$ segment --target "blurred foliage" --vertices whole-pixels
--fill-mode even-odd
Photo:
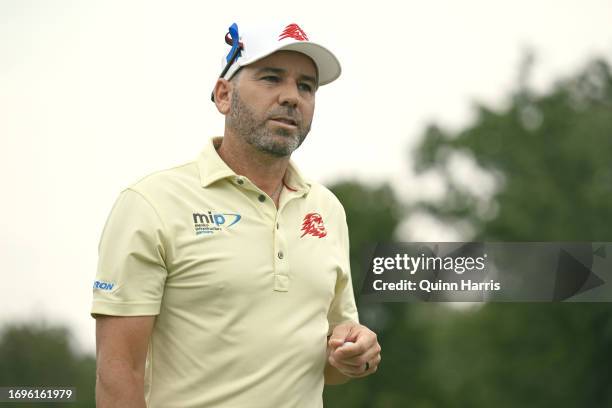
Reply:
[[[66,328],[55,326],[48,326],[42,323],[31,323],[27,324],[13,324],[5,326],[0,333],[0,386],[58,386],[75,387],[77,401],[61,403],[45,402],[30,403],[30,405],[42,408],[61,407],[82,408],[95,406],[94,392],[95,386],[95,358],[90,355],[82,355],[76,352],[70,343],[70,335]],[[20,403],[15,406],[28,406],[28,403]],[[7,403],[0,403],[0,406],[8,406]]]
[[[350,232],[350,256],[352,265],[359,265],[365,260],[369,258],[368,250],[378,242],[392,241],[393,233],[403,214],[403,209],[389,185],[386,184],[374,187],[365,186],[355,181],[344,181],[331,186],[333,192],[345,206],[347,222]],[[352,271],[353,280],[358,283],[363,280],[363,270],[358,267],[354,267]]]
[[[605,61],[593,61],[578,75],[557,83],[552,91],[542,96],[535,95],[524,83],[520,83],[508,109],[498,111],[479,105],[476,120],[472,125],[458,132],[446,132],[436,125],[429,126],[415,156],[417,171],[435,171],[442,175],[448,188],[446,196],[440,203],[421,203],[424,209],[438,218],[448,222],[469,220],[475,228],[476,240],[557,241],[567,240],[606,241],[612,239],[612,225],[604,221],[612,219],[612,95],[612,81],[610,68]],[[459,156],[474,162],[481,170],[491,175],[496,182],[496,195],[486,202],[473,191],[477,180],[462,180],[454,174],[451,159]],[[532,59],[527,58],[519,78],[528,77]]]

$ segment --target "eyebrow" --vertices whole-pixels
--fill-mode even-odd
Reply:
[[[261,67],[263,68],[259,68],[256,72],[256,75],[260,75],[269,72],[274,73],[280,75],[285,75],[287,72],[287,70],[281,68],[269,67]],[[316,85],[317,83],[316,78],[312,76],[306,75],[300,75],[299,79],[307,81],[311,81],[312,83]]]

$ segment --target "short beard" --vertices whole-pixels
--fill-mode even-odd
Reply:
[[[310,130],[310,122],[305,126],[299,121],[297,131],[293,132],[287,129],[279,128],[272,130],[266,127],[267,119],[271,116],[289,116],[296,117],[294,109],[289,107],[283,109],[272,113],[267,113],[264,119],[260,123],[257,119],[254,113],[241,99],[237,87],[233,87],[233,91],[230,111],[227,117],[229,127],[236,131],[241,138],[258,150],[276,157],[288,157],[302,144]]]

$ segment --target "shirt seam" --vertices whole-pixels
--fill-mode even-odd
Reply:
[[[138,301],[130,302],[119,302],[104,300],[99,300],[95,299],[94,302],[95,303],[107,304],[112,305],[159,305],[159,302],[142,302]]]
[[[129,187],[126,189],[135,193],[141,197],[151,208],[157,217],[162,227],[163,233],[163,238],[165,242],[165,246],[170,250],[169,244],[167,240],[168,234],[168,229],[160,214],[156,208],[152,203],[150,199],[149,199],[142,193],[131,187]],[[167,258],[169,254],[169,251],[165,251],[165,255],[164,260],[166,263],[166,269],[167,267]]]

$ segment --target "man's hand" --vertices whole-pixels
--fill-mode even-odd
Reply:
[[[344,376],[353,378],[364,377],[376,372],[381,359],[380,353],[381,349],[375,333],[366,327],[356,323],[351,322],[341,324],[335,327],[329,339],[327,348],[329,365],[335,368]]]

